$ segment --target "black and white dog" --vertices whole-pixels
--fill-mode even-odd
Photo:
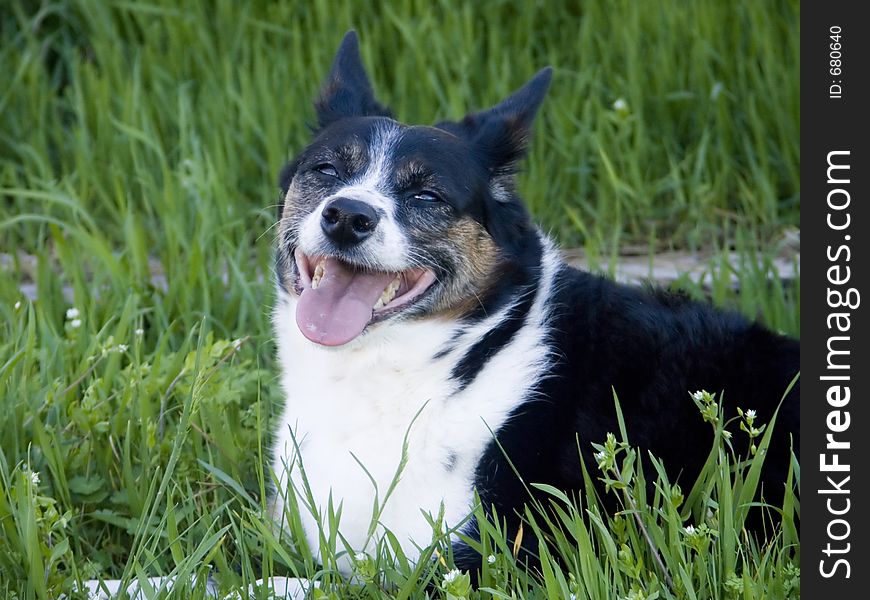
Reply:
[[[434,532],[426,514],[473,536],[477,524],[469,518],[476,489],[486,509],[495,508],[514,533],[529,492],[524,482],[544,482],[564,490],[583,490],[578,443],[587,465],[594,465],[592,444],[619,430],[612,392],[618,395],[632,445],[650,450],[689,488],[711,449],[712,434],[688,393],[695,390],[724,391],[728,404],[755,410],[760,420],[769,421],[799,366],[799,344],[742,318],[677,296],[631,288],[566,266],[552,242],[532,222],[515,190],[515,173],[552,75],[547,68],[496,107],[433,126],[401,125],[375,98],[360,59],[356,34],[346,34],[316,105],[318,123],[312,141],[282,172],[276,259],[278,295],[273,317],[286,398],[274,447],[274,466],[279,482],[273,510],[278,521],[289,497],[296,497],[308,543],[316,553],[322,541],[315,513],[329,529],[328,507],[341,514],[337,532],[350,553],[370,551],[383,528],[393,532],[411,558],[431,541]],[[791,448],[799,449],[799,390],[795,386],[780,409],[762,483],[767,499],[782,497]],[[472,569],[479,558],[458,540],[454,545],[459,566]],[[535,541],[526,535],[523,542],[533,554]]]

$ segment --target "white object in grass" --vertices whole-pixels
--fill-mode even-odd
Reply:
[[[248,588],[248,598],[260,597],[256,593],[259,588],[266,586],[271,592],[270,598],[285,600],[303,600],[312,589],[320,587],[319,583],[304,579],[288,577],[275,577],[267,579],[260,579]],[[175,584],[175,577],[150,577],[143,581],[135,580],[129,583],[126,589],[126,593],[130,600],[144,600],[155,596],[157,591],[167,592],[171,591]],[[108,600],[116,597],[121,593],[122,580],[90,580],[83,583],[90,600]],[[209,577],[205,585],[205,598],[220,598],[218,584]],[[241,595],[237,595],[238,598],[245,598]],[[194,579],[194,586],[198,583]]]

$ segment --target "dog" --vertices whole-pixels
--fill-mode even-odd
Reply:
[[[506,522],[508,536],[518,535],[523,506],[539,492],[527,484],[538,481],[575,494],[584,489],[581,461],[595,465],[593,443],[620,429],[613,395],[617,394],[631,443],[662,459],[672,478],[690,487],[710,452],[713,437],[689,394],[695,390],[724,391],[730,407],[743,406],[767,422],[780,407],[761,483],[767,499],[782,498],[792,448],[799,450],[799,384],[780,402],[799,369],[799,343],[740,316],[676,295],[633,288],[567,266],[553,242],[536,227],[515,188],[516,173],[553,74],[548,67],[495,107],[432,126],[401,125],[375,97],[360,57],[356,33],[347,33],[315,104],[317,121],[310,144],[281,171],[276,260],[277,297],[273,318],[285,400],[273,446],[276,483],[272,512],[279,523],[289,503],[299,510],[306,541],[316,556],[323,541],[335,535],[348,557],[375,550],[378,538],[388,529],[413,561],[442,528],[451,531],[456,566],[472,571],[481,559],[455,532],[474,538],[479,527],[471,514],[477,496],[485,510]],[[522,535],[522,549],[533,557],[537,541]],[[351,571],[350,557],[339,568]]]

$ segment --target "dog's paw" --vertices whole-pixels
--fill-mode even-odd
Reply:
[[[304,578],[282,577],[274,577],[270,578],[257,580],[253,585],[249,587],[249,593],[252,598],[258,597],[256,594],[257,589],[265,587],[272,593],[269,597],[281,600],[302,600],[307,597],[311,590],[319,587],[319,582],[309,580]]]
[[[277,600],[302,600],[307,597],[311,590],[319,587],[319,582],[313,582],[309,579],[286,577],[274,577],[258,580],[248,588],[248,598],[252,599],[261,597],[260,591],[264,588],[270,593],[268,597]],[[144,600],[162,592],[169,592],[173,587],[176,580],[172,577],[151,577],[141,581],[135,580],[129,583],[125,589],[126,596],[134,600]],[[122,592],[122,580],[89,580],[84,583],[84,591],[90,600],[108,600],[116,597]],[[205,598],[220,598],[218,586],[210,577],[206,582]],[[223,597],[241,600],[247,600],[240,594],[230,594]]]

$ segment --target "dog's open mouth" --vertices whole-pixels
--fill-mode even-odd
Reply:
[[[435,273],[426,269],[418,268],[401,271],[384,272],[365,270],[332,257],[308,256],[297,248],[294,254],[299,277],[300,298],[296,310],[296,322],[304,336],[312,341],[327,346],[337,346],[345,344],[359,336],[368,325],[396,313],[420,299],[435,281]]]

